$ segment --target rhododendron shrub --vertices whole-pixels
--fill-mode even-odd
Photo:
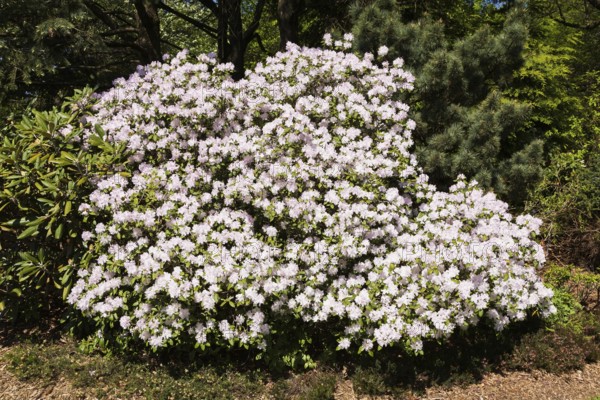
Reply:
[[[446,337],[457,329],[472,326],[484,317],[499,330],[512,321],[524,319],[529,312],[552,313],[551,291],[542,285],[535,271],[544,261],[543,249],[533,240],[541,221],[529,216],[511,217],[506,204],[461,178],[449,193],[437,192],[422,173],[411,151],[413,122],[407,117],[408,106],[399,100],[401,93],[412,88],[413,77],[402,69],[402,60],[379,64],[370,53],[361,58],[347,52],[350,37],[323,50],[293,46],[260,64],[237,83],[228,77],[233,68],[204,55],[193,61],[183,52],[168,62],[148,65],[101,96],[90,121],[102,128],[108,140],[126,145],[131,153],[129,178],[118,174],[98,181],[90,203],[79,210],[110,217],[83,236],[95,256],[92,264],[79,272],[79,279],[68,300],[86,314],[103,320],[118,321],[123,330],[157,348],[190,342],[200,346],[241,346],[264,349],[280,322],[294,320],[308,332],[320,323],[338,338],[338,348],[358,351],[398,344],[408,350],[420,352],[423,340]]]

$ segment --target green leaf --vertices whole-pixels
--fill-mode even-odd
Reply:
[[[35,256],[30,253],[24,252],[20,252],[19,255],[22,260],[27,261],[31,263],[38,263],[39,261]]]
[[[60,279],[60,282],[62,286],[63,286],[67,285],[70,280],[72,276],[72,270],[68,270],[68,271],[64,273]]]
[[[38,232],[38,227],[39,226],[35,225],[28,228],[20,234],[17,238],[18,240],[23,239],[37,234]]]
[[[19,219],[14,219],[4,222],[2,222],[2,225],[6,226],[17,227],[25,225],[29,226],[29,222],[27,218],[24,217]]]
[[[100,138],[104,138],[105,137],[105,133],[102,127],[98,124],[97,123],[94,127],[95,131]]]
[[[63,223],[60,223],[56,230],[55,231],[55,238],[57,239],[61,239],[63,235],[64,227]]]
[[[33,226],[38,226],[47,218],[46,216],[42,216],[32,221],[26,223],[26,226],[30,227]]]
[[[68,201],[66,201],[63,215],[67,216],[66,215],[71,211],[72,207],[72,203],[69,199]]]
[[[28,265],[23,267],[22,267],[19,272],[19,281],[22,282],[27,281],[32,275],[36,275],[40,271],[40,267],[37,265]]]

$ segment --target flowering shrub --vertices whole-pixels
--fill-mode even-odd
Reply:
[[[326,49],[311,49],[294,46],[261,64],[238,83],[230,79],[231,65],[220,65],[208,55],[191,62],[183,52],[168,62],[150,64],[102,95],[91,122],[100,125],[109,141],[125,144],[131,152],[132,177],[117,175],[99,181],[90,201],[79,210],[111,216],[109,222],[84,235],[96,257],[90,267],[82,270],[68,300],[83,312],[104,320],[119,321],[122,328],[156,348],[191,342],[203,348],[208,345],[264,348],[280,322],[292,319],[308,327],[326,323],[338,338],[339,348],[370,351],[375,346],[399,344],[409,350],[420,352],[424,338],[442,338],[485,317],[500,329],[534,309],[546,315],[552,312],[551,291],[543,286],[534,270],[544,262],[543,249],[532,239],[541,222],[529,216],[511,217],[504,203],[460,179],[449,193],[437,192],[420,171],[411,150],[414,122],[407,118],[408,106],[399,101],[400,92],[411,89],[413,77],[402,69],[402,60],[378,64],[374,55],[357,56],[348,53],[350,36]]]

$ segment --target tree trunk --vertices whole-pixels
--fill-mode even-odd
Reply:
[[[161,49],[160,26],[160,20],[158,14],[157,4],[152,0],[135,0],[134,3],[136,11],[136,20],[139,33],[138,40],[138,45],[142,48],[141,61],[145,64],[161,59],[162,54]]]
[[[213,13],[217,18],[217,27],[216,32],[218,47],[217,55],[220,62],[231,62],[234,66],[234,72],[231,76],[236,80],[243,78],[245,73],[245,53],[248,45],[255,37],[266,0],[257,0],[252,21],[245,31],[242,19],[242,0],[220,0],[216,6],[210,8]],[[203,2],[212,0],[200,0]]]
[[[244,65],[244,57],[246,48],[246,44],[244,38],[244,31],[242,22],[241,7],[241,0],[223,0],[223,7],[227,7],[227,13],[229,29],[228,35],[229,51],[226,61],[231,62],[234,66],[235,70],[232,77],[236,80],[241,79],[244,75],[245,70]]]
[[[228,38],[228,18],[224,2],[220,2],[216,11],[217,23],[217,55],[219,62],[226,62],[228,58],[229,53]]]
[[[279,47],[280,51],[286,51],[287,42],[298,43],[299,27],[299,17],[303,4],[303,0],[278,0],[277,14],[280,37],[280,45]]]

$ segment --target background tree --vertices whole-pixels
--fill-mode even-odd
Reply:
[[[419,161],[434,183],[442,187],[448,187],[460,172],[476,180],[487,188],[493,188],[499,195],[517,205],[524,202],[526,191],[522,190],[540,177],[544,151],[542,141],[527,133],[515,134],[528,118],[529,107],[523,102],[505,97],[501,92],[511,86],[514,72],[523,64],[522,54],[527,38],[527,27],[519,11],[506,14],[506,10],[480,4],[478,8],[470,2],[433,2],[437,6],[429,12],[426,1],[414,9],[390,0],[378,0],[360,10],[355,10],[354,32],[357,39],[357,50],[375,52],[382,44],[389,47],[388,59],[403,57],[409,70],[417,76],[411,102],[418,105],[412,112],[417,124],[415,139]],[[463,16],[454,18],[455,13]],[[498,19],[504,22],[498,26]]]
[[[597,50],[600,45],[600,15],[597,2],[545,1],[532,1],[529,8],[531,37],[526,50],[527,62],[517,73],[514,87],[509,94],[532,104],[532,115],[528,127],[549,138],[547,149],[550,159],[542,180],[536,187],[529,199],[528,210],[539,214],[544,220],[544,233],[550,258],[561,263],[571,263],[597,271],[600,266],[600,209],[598,188],[600,179],[600,55]]]
[[[544,1],[536,0],[530,3],[535,8],[535,12],[539,14],[541,13],[566,26],[573,28],[585,30],[594,30],[600,27],[600,1],[596,0],[585,0],[581,1],[569,0],[546,0]]]
[[[116,77],[129,75],[138,65],[161,59],[163,53],[189,48],[203,52],[217,48],[220,60],[236,65],[236,78],[243,75],[246,50],[250,42],[259,38],[257,32],[267,0],[248,1],[230,0],[217,3],[211,1],[141,0],[48,0],[24,3],[16,0],[0,0],[0,101],[5,109],[14,109],[17,105],[38,99],[37,107],[46,108],[57,103],[75,88],[87,85],[107,88]]]
[[[1,0],[0,5],[0,100],[7,106],[38,99],[40,107],[47,108],[53,98],[60,99],[75,88],[87,85],[108,87],[114,78],[131,73],[137,65],[160,59],[163,42],[156,5],[152,0],[142,0],[113,2],[106,0],[49,0],[37,2],[24,2],[13,0]]]
[[[298,43],[299,35],[299,29],[300,15],[304,7],[304,0],[277,0],[277,15],[280,38],[280,43],[279,50],[284,51],[288,42]]]
[[[53,98],[63,91],[92,82],[109,83],[112,77],[130,69],[131,59],[130,52],[121,47],[109,47],[109,40],[105,41],[100,33],[101,23],[91,16],[81,2],[74,0],[35,2],[22,2],[11,0],[1,0],[0,8],[0,101],[14,109],[16,103],[38,98]],[[47,107],[42,100],[40,106]]]
[[[235,67],[234,77],[239,79],[243,76],[245,68],[245,56],[247,48],[251,41],[257,39],[257,32],[263,12],[265,8],[266,0],[256,0],[255,2],[238,0],[224,0],[217,2],[210,0],[197,0],[213,15],[213,25],[196,20],[186,15],[175,14],[197,26],[204,33],[214,37],[217,41],[217,54],[220,61],[225,62],[231,62]],[[173,14],[172,8],[159,1],[159,7]],[[251,15],[250,21],[244,26],[245,15]]]

